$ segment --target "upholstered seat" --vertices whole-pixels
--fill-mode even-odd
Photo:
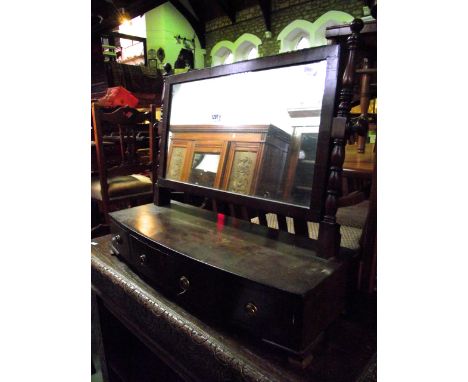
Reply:
[[[106,109],[93,102],[92,108],[94,140],[97,166],[93,170],[91,178],[91,198],[97,202],[104,219],[108,224],[108,213],[114,210],[144,203],[149,203],[152,199],[153,188],[151,179],[147,176],[152,170],[152,144],[153,130],[155,123],[155,106],[151,112],[127,107],[120,107],[116,109]]]
[[[351,206],[339,208],[336,215],[337,219],[337,222],[341,225],[362,229],[363,229],[366,221],[369,208],[369,200],[364,200],[366,201]]]
[[[369,201],[365,201],[353,206],[340,208],[337,213],[337,220],[340,225],[341,241],[341,246],[347,248],[355,250],[360,247],[360,240],[369,208]],[[318,239],[319,224],[314,222],[307,222],[308,231],[310,239]],[[277,215],[269,212],[266,217],[268,227],[271,228],[278,229],[278,224]],[[287,228],[289,233],[294,233],[294,222],[292,218],[286,217]],[[259,217],[251,219],[251,223],[259,224]]]
[[[108,191],[110,199],[118,197],[127,196],[135,194],[150,193],[152,192],[152,186],[151,179],[142,175],[126,175],[124,176],[117,176],[108,179]],[[101,186],[99,178],[94,178],[91,182],[91,199],[102,200]]]

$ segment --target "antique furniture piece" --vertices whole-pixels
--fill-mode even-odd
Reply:
[[[98,203],[107,223],[108,214],[115,205],[132,201],[138,204],[151,201],[153,190],[152,183],[149,174],[152,167],[152,162],[150,156],[152,149],[151,145],[154,120],[154,112],[152,113],[126,107],[121,107],[114,110],[107,110],[93,103],[92,108],[94,143],[96,154],[98,176],[94,175],[91,180],[91,198]],[[119,150],[104,150],[112,141]]]
[[[111,254],[111,241],[109,235],[94,240],[91,246],[91,274],[93,289],[92,300],[93,330],[96,346],[94,361],[96,368],[101,370],[104,382],[201,381],[266,381],[297,382],[301,381],[344,382],[356,380],[376,349],[375,322],[361,317],[372,317],[375,306],[365,306],[354,313],[342,316],[327,329],[327,340],[315,355],[313,362],[304,370],[284,361],[282,353],[237,331],[228,331],[206,320],[202,321],[150,286],[123,262]]]
[[[376,292],[377,236],[377,202],[376,198],[377,180],[377,160],[376,145],[368,144],[363,146],[364,138],[367,134],[367,126],[371,132],[377,130],[377,114],[369,115],[368,110],[369,100],[377,96],[377,19],[365,23],[359,36],[360,43],[356,53],[355,59],[359,66],[355,71],[356,81],[351,99],[351,105],[360,105],[360,114],[353,123],[353,129],[358,137],[358,144],[348,145],[346,149],[346,157],[343,166],[344,187],[343,194],[350,192],[342,198],[339,205],[346,205],[360,199],[360,189],[365,188],[370,189],[369,201],[369,206],[361,240],[359,280],[358,285],[360,289],[371,294]],[[326,35],[332,42],[345,46],[354,33],[349,25],[327,27]],[[377,15],[376,8],[376,1],[369,2],[374,19]]]
[[[237,330],[254,339],[259,339],[285,353],[303,368],[310,363],[311,353],[324,331],[343,311],[353,253],[340,248],[340,226],[335,219],[340,197],[341,175],[353,82],[355,49],[362,22],[356,21],[352,25],[347,63],[339,99],[338,116],[334,118],[340,58],[338,46],[326,46],[168,77],[165,85],[163,119],[159,125],[154,155],[155,203],[111,213],[112,253],[124,261],[151,286],[199,317]],[[271,138],[291,136],[298,126],[316,127],[316,139],[302,146],[294,154],[312,161],[309,196],[299,200],[284,198],[289,179],[295,179],[294,173],[283,171],[291,154],[289,144],[281,147]],[[213,201],[214,212],[179,204],[170,200],[174,191],[202,196]],[[261,222],[267,212],[278,215],[279,230],[275,231],[243,221],[257,215]],[[318,240],[308,239],[307,220],[320,223]],[[305,116],[299,126],[292,110],[320,110],[313,116]],[[264,125],[261,139],[241,129]],[[294,235],[283,232],[287,216],[294,219]],[[264,176],[270,172],[265,166],[276,162],[276,177]],[[222,204],[229,205],[230,216],[218,213]],[[261,181],[249,177],[249,167],[253,164],[257,167],[253,172]],[[216,139],[221,130],[231,135],[230,139]],[[207,135],[203,140],[195,128]],[[185,151],[181,156],[175,152],[183,147]],[[274,92],[279,89],[286,102]],[[258,159],[268,152],[267,160]]]
[[[168,159],[168,165],[167,178],[213,188],[249,195],[255,195],[267,198],[279,198],[281,182],[290,140],[290,135],[272,125],[251,125],[230,127],[213,125],[176,125],[171,127],[172,136]],[[207,161],[213,157],[213,166]]]
[[[312,189],[312,178],[315,162],[318,134],[316,127],[306,126],[295,126],[292,136],[293,141],[288,162],[288,172],[285,180],[284,199],[292,203],[300,203],[308,198]]]
[[[187,192],[246,207],[284,214],[291,217],[319,221],[322,214],[328,168],[331,128],[335,105],[335,96],[338,72],[338,47],[330,46],[301,51],[274,57],[268,57],[238,64],[191,72],[166,78],[162,121],[159,134],[160,146],[158,176],[156,191],[156,203],[163,203],[163,199],[169,196],[169,190]],[[291,154],[291,137],[298,126],[311,126],[317,134],[317,138],[312,144],[311,151],[316,153],[310,160],[314,163],[308,175],[311,182],[307,185],[311,192],[299,202],[284,197],[284,189],[289,187],[286,174],[287,159]],[[205,145],[211,150],[210,154],[220,153],[209,161],[213,170],[210,186],[194,183],[188,174],[195,158],[187,146],[189,140],[193,146]],[[270,126],[268,132],[261,137],[244,132],[249,128],[253,132],[259,125]],[[256,185],[249,184],[252,178],[249,174],[251,166],[259,166],[253,173],[259,176]],[[316,110],[315,114],[297,118],[297,110]],[[211,134],[188,137],[188,132],[197,129]],[[222,142],[215,136],[221,131],[233,137]],[[187,134],[185,143],[178,141],[182,130]],[[243,180],[244,187],[235,186],[239,175]],[[288,179],[294,179],[294,174],[288,173]],[[273,176],[269,175],[273,172],[267,166],[275,168]]]
[[[185,308],[206,318],[246,330],[251,335],[298,355],[305,354],[319,335],[344,308],[347,264],[336,259],[326,260],[318,257],[315,242],[293,236],[282,242],[280,237],[275,240],[266,238],[266,228],[215,214],[192,207],[184,207],[173,201],[170,208],[155,206],[151,204],[111,213],[112,250],[153,286]]]

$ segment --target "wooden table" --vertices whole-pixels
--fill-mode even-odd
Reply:
[[[95,240],[91,253],[93,302],[92,306],[94,335],[97,339],[104,381],[136,381],[141,382],[153,380],[184,381],[308,381],[337,382],[356,381],[376,350],[375,306],[370,311],[350,310],[346,317],[341,318],[326,332],[326,339],[318,348],[314,360],[307,369],[302,370],[290,364],[284,354],[248,337],[243,333],[227,330],[214,323],[203,322],[175,304],[150,287],[122,262],[110,253],[110,235]]]
[[[357,153],[357,144],[353,145],[347,145],[346,147],[345,160],[343,166],[343,175],[349,177],[358,177],[366,179],[372,179],[372,172],[376,162],[376,154],[374,151],[374,144],[366,144],[364,153]]]

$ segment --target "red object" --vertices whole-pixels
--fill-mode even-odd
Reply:
[[[118,86],[116,87],[108,88],[105,95],[99,99],[99,105],[105,107],[124,106],[128,106],[134,108],[138,105],[139,101],[133,94],[123,87]]]

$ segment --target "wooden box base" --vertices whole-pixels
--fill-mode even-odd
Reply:
[[[269,239],[267,229],[222,215],[218,215],[172,202],[171,207],[160,207],[150,204],[111,213],[112,248],[114,252],[128,264],[153,287],[162,292],[178,304],[201,317],[219,322],[287,351],[297,359],[306,359],[319,334],[344,310],[346,277],[346,263],[333,259],[325,260],[316,256],[316,243],[312,240],[307,243],[308,249],[297,245],[294,236],[285,233],[279,238]]]

